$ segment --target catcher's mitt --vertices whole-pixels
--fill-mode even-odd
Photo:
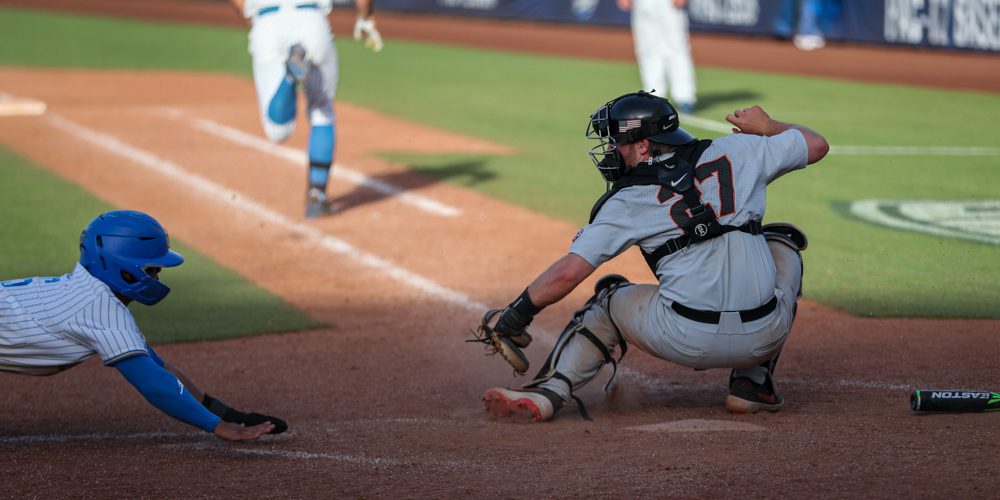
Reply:
[[[474,338],[465,342],[479,342],[485,344],[489,355],[500,354],[513,368],[517,374],[522,375],[528,371],[529,363],[521,348],[527,347],[532,339],[529,333],[523,328],[513,331],[508,331],[508,322],[502,321],[503,315],[518,315],[514,310],[508,309],[492,309],[486,312],[479,327],[473,333]]]

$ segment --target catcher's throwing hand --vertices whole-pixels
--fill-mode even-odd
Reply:
[[[247,427],[223,421],[219,423],[213,431],[216,436],[224,440],[233,441],[254,440],[265,434],[272,432],[275,426],[273,423],[267,422],[258,425]]]
[[[466,342],[479,342],[486,344],[489,354],[500,354],[514,369],[517,374],[524,374],[529,369],[529,362],[521,350],[529,345],[532,339],[526,328],[531,321],[533,317],[523,315],[509,307],[504,309],[492,309],[486,312],[481,323],[473,333],[475,338]]]
[[[374,17],[365,18],[358,17],[354,26],[353,35],[354,39],[359,41],[363,39],[366,47],[376,52],[382,51],[383,43],[381,35],[375,25]]]
[[[773,120],[770,117],[760,106],[756,105],[751,107],[736,111],[726,116],[726,120],[734,125],[733,133],[741,133],[765,136],[769,134]]]

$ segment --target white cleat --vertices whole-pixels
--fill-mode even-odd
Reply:
[[[546,389],[517,389],[493,388],[486,391],[483,396],[485,408],[496,417],[509,418],[529,419],[535,422],[541,422],[550,420],[562,405],[562,400],[554,393]]]

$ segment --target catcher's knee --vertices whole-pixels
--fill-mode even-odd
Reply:
[[[632,284],[624,276],[617,274],[610,274],[602,277],[595,283],[595,294],[598,294],[606,290],[611,289],[615,290],[627,284]]]
[[[809,244],[806,236],[802,230],[793,224],[785,222],[764,224],[761,229],[766,240],[778,242],[787,246],[798,252],[805,250]]]
[[[610,310],[608,303],[612,295],[618,290],[624,287],[634,285],[628,279],[621,275],[617,274],[610,274],[602,277],[595,282],[594,290],[594,294],[578,312],[590,309],[597,305],[601,305]]]

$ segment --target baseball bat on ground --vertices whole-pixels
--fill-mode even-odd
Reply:
[[[910,397],[910,406],[913,411],[933,412],[987,412],[1000,411],[1000,392],[941,390],[914,390]]]

